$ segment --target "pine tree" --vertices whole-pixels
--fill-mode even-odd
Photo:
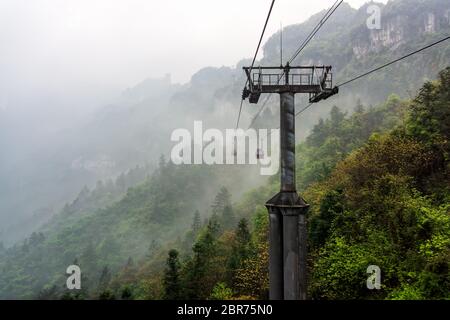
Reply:
[[[248,226],[248,221],[244,218],[239,221],[239,222],[235,232],[235,240],[232,246],[232,252],[229,259],[228,264],[228,280],[232,285],[235,281],[235,277],[238,270],[241,266],[244,260],[249,257],[251,252],[250,247],[251,235]]]
[[[231,207],[232,206],[226,205],[223,210],[221,219],[222,223],[223,226],[225,230],[229,230],[233,228],[235,224],[235,218],[234,213]]]
[[[153,239],[149,247],[147,255],[146,256],[151,259],[156,252],[161,246],[157,240]]]
[[[231,206],[231,196],[227,188],[226,187],[222,187],[216,196],[214,201],[212,205],[212,210],[213,214],[220,215],[223,211],[226,206]]]
[[[126,264],[125,268],[129,269],[133,268],[134,264],[134,262],[132,258],[133,257],[129,257]]]
[[[340,110],[337,106],[333,106],[330,112],[330,120],[329,120],[331,127],[331,133],[335,135],[338,135],[342,129],[342,122],[344,121],[345,117],[345,113]]]
[[[311,219],[311,224],[309,232],[309,236],[312,244],[315,247],[319,247],[323,245],[329,236],[331,227],[333,222],[337,215],[342,214],[344,210],[342,203],[342,196],[343,198],[342,190],[337,190],[326,193],[322,201],[321,201],[319,214],[315,216]]]
[[[133,292],[131,288],[127,285],[128,286],[124,286],[121,291],[121,299],[124,300],[132,300],[133,298]]]
[[[236,237],[239,245],[243,247],[248,245],[249,244],[251,235],[248,227],[248,223],[247,219],[243,218],[239,221],[237,228],[236,235]]]
[[[89,243],[85,249],[84,250],[80,258],[80,267],[84,272],[84,274],[89,274],[91,275],[97,271],[97,267],[98,267],[96,263],[98,257],[96,253],[96,251],[92,244]]]
[[[200,214],[198,210],[196,210],[194,214],[193,222],[191,228],[192,232],[194,235],[195,236],[197,235],[201,228],[201,221]]]
[[[86,199],[87,199],[88,195],[89,197],[90,192],[89,188],[85,185],[80,192],[77,198],[78,199],[82,201]]]
[[[206,236],[211,235],[214,239],[218,237],[222,230],[222,226],[221,226],[219,217],[215,214],[213,214],[210,218],[207,224],[206,232]]]
[[[158,168],[160,173],[162,173],[163,172],[165,168],[167,163],[166,162],[165,156],[162,154],[159,159]]]
[[[200,234],[197,240],[193,246],[193,255],[192,259],[188,261],[185,267],[186,277],[186,298],[191,299],[205,299],[209,297],[216,282],[216,265],[213,264],[214,259],[217,255],[217,238],[220,231],[220,225],[217,220],[217,217],[213,216],[209,220],[204,230]]]
[[[119,192],[123,192],[126,191],[127,185],[124,173],[121,173],[117,178],[115,182],[116,186]]]
[[[100,291],[104,291],[108,286],[110,282],[111,278],[111,274],[107,265],[102,269],[102,271],[99,278],[98,285],[98,290]]]
[[[173,249],[169,251],[168,256],[166,263],[166,268],[164,272],[164,278],[163,282],[164,288],[164,299],[169,300],[176,300],[181,298],[180,272],[180,264],[178,256],[178,250]]]
[[[306,141],[309,146],[318,147],[322,145],[328,136],[329,135],[329,131],[328,126],[322,118],[320,118],[318,122],[313,128],[311,134],[307,137]]]

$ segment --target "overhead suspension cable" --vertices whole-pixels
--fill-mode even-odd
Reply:
[[[384,68],[402,60],[413,55],[425,50],[438,44],[450,39],[450,35],[438,41],[432,43],[424,47],[410,53],[385,64],[378,67],[360,75],[353,78],[337,85],[335,86],[340,87],[346,85],[352,82],[370,74]]]
[[[322,18],[316,26],[311,32],[301,45],[297,50],[289,61],[289,63],[292,63],[295,59],[308,44],[311,40],[325,23],[329,18],[343,2],[343,0],[342,0],[338,3],[339,0],[336,0],[334,4],[329,9]]]
[[[303,50],[309,43],[316,34],[329,18],[343,2],[343,0],[336,0],[332,6],[327,11],[322,18],[305,39],[301,44],[289,61],[290,64]],[[272,95],[272,93],[270,93],[258,111],[253,117],[251,122],[248,128],[251,128],[254,123],[265,107]],[[279,78],[276,84],[278,84],[284,74],[284,71]]]
[[[258,54],[263,38],[273,7],[276,0],[272,0],[269,11],[267,15],[263,29],[257,46],[252,62],[251,66],[250,71],[251,72]],[[239,111],[236,125],[236,129],[238,128],[242,109],[243,101],[244,101],[243,96],[241,99]],[[244,86],[245,87],[246,87],[248,83],[248,78]]]
[[[364,73],[353,78],[345,81],[336,85],[336,87],[341,87],[359,79],[360,79],[375,72],[387,67],[393,64],[425,50],[434,46],[450,39],[450,36],[448,36],[444,38],[419,49],[405,55],[389,62],[382,65]],[[309,108],[314,103],[311,103],[296,113],[295,116],[299,115]]]

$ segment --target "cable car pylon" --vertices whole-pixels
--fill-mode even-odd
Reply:
[[[266,202],[265,206],[268,210],[270,227],[269,236],[269,298],[273,300],[307,300],[307,274],[306,270],[307,250],[307,237],[306,216],[309,205],[296,191],[295,156],[295,93],[308,93],[310,102],[314,103],[338,93],[338,88],[332,86],[332,79],[331,66],[291,66],[287,62],[285,66],[273,67],[243,67],[247,77],[247,84],[243,92],[243,98],[249,98],[249,103],[258,103],[261,93],[278,93],[280,97],[280,147],[281,181],[280,192]]]

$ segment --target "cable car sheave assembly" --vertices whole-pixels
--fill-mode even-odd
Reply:
[[[249,85],[244,88],[242,97],[244,100],[249,97],[249,103],[258,103],[261,93],[279,93],[289,91],[296,93],[310,93],[309,102],[316,102],[326,99],[332,95],[338,93],[338,87],[332,87],[332,79],[331,66],[289,66],[288,62],[285,67],[243,67],[247,77],[247,84]],[[276,70],[283,70],[283,73],[272,73]]]

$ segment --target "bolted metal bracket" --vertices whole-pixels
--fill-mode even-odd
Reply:
[[[283,210],[281,213],[284,215],[295,215],[306,214],[309,208],[309,204],[307,204],[303,198],[299,196],[297,192],[293,191],[294,192],[282,191],[267,201],[265,205],[267,209],[272,207],[276,208],[291,209],[296,209],[294,210]]]

